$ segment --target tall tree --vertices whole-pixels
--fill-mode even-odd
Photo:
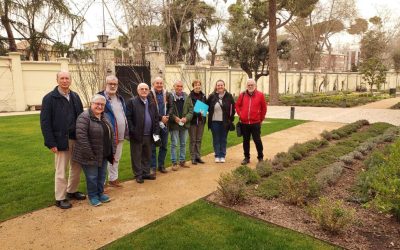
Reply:
[[[11,10],[16,8],[16,4],[13,1],[9,0],[3,0],[5,1],[0,1],[0,17],[1,23],[4,27],[6,31],[8,40],[9,50],[9,51],[13,52],[17,51],[17,48],[11,24],[13,22],[10,18],[10,14]]]
[[[70,16],[70,12],[68,7],[64,1],[56,0],[15,0],[16,7],[19,11],[16,20],[12,24],[13,28],[25,39],[29,42],[28,55],[30,54],[35,61],[39,60],[39,53],[43,48],[45,40],[54,41],[48,33],[50,27],[56,23],[62,16]]]
[[[329,54],[329,59],[332,52],[332,48],[331,37],[345,30],[345,24],[352,21],[356,12],[355,4],[354,0],[328,0],[330,1],[319,2],[314,10],[313,10],[305,17],[300,17],[296,18],[286,26],[286,30],[289,32],[299,48],[300,56],[296,61],[304,60],[304,59],[310,70],[314,70],[319,65],[320,55],[325,48]],[[328,66],[330,69],[330,61],[328,61]]]
[[[269,78],[270,100],[270,105],[277,105],[279,101],[278,94],[279,96],[278,67],[277,44],[278,43],[277,38],[276,15],[276,0],[269,0],[269,23],[270,27],[269,36],[269,69],[270,73]]]
[[[253,78],[257,81],[260,77],[269,75],[269,65],[268,60],[269,56],[268,37],[270,32],[268,19],[269,13],[268,1],[253,0],[247,1],[238,0],[235,4],[232,4],[229,8],[230,17],[228,23],[228,31],[223,37],[223,41],[224,45],[223,49],[226,57],[231,64],[239,64],[242,69],[246,72],[249,78]],[[282,27],[290,21],[293,16],[307,16],[312,9],[314,5],[318,0],[309,0],[287,1],[281,0],[277,2],[277,24],[276,29]],[[287,54],[287,42],[278,44],[278,56]],[[285,13],[289,13],[289,16],[285,15]]]

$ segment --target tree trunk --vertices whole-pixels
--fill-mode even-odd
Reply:
[[[269,79],[270,101],[270,105],[277,105],[279,101],[278,98],[279,93],[278,90],[279,83],[278,82],[278,67],[277,46],[277,42],[276,19],[276,0],[269,0],[269,26],[270,24],[269,31]]]
[[[194,33],[195,33],[194,28],[194,20],[191,20],[190,23],[190,32],[189,30],[190,37],[190,41],[189,58],[189,64],[191,65],[195,65],[196,59],[196,49]]]
[[[1,22],[5,29],[7,33],[9,47],[9,51],[12,52],[16,52],[17,50],[17,48],[14,36],[12,30],[11,26],[11,22],[8,16],[9,2],[10,1],[5,1],[4,4],[4,13],[1,17]]]
[[[216,56],[216,52],[215,51],[211,51],[211,59],[210,66],[214,66],[215,64]]]

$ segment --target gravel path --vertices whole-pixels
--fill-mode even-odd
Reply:
[[[216,190],[217,186],[217,180],[221,173],[231,170],[238,166],[243,157],[241,144],[227,149],[227,162],[223,164],[213,162],[214,156],[210,154],[204,157],[206,164],[192,167],[163,175],[159,174],[156,181],[146,181],[142,186],[133,181],[123,182],[123,189],[111,189],[109,193],[112,201],[99,207],[93,208],[85,201],[74,202],[74,208],[67,210],[61,210],[53,206],[20,216],[16,218],[0,223],[0,249],[96,249],[156,220]],[[331,130],[340,127],[342,123],[309,122],[298,126],[263,137],[264,147],[264,152],[268,158],[272,158],[276,153],[287,150],[293,143],[306,141],[318,137],[323,130]],[[251,147],[252,158],[251,167],[255,166],[256,151],[252,142]]]

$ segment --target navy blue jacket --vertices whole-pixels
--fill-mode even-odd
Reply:
[[[42,106],[40,116],[40,121],[42,133],[44,137],[44,145],[48,147],[49,149],[55,147],[60,151],[65,151],[69,150],[68,141],[70,139],[76,139],[75,135],[70,136],[68,125],[66,111],[69,110],[69,103],[67,99],[59,93],[57,85],[54,90],[49,93],[43,98],[42,102]],[[70,91],[70,101],[72,101],[76,119],[83,111],[83,106],[79,96],[76,92]]]
[[[105,116],[108,121],[109,121],[113,128],[115,137],[116,137],[116,140],[118,140],[118,128],[117,123],[114,112],[113,112],[110,100],[109,101],[105,94],[105,91],[102,91],[97,94],[104,95],[102,96],[106,97],[106,103],[104,111]],[[123,97],[119,95],[117,95],[117,97],[120,101],[122,105],[124,113],[125,117],[126,115],[126,105]],[[126,130],[125,131],[127,135],[128,133],[128,126],[126,126]]]
[[[127,102],[127,115],[126,115],[128,123],[130,139],[136,141],[140,143],[143,142],[144,128],[145,105],[138,95]],[[154,134],[159,135],[159,129],[160,131],[159,122],[159,116],[157,110],[156,105],[148,96],[147,100],[149,103],[148,109],[149,111],[152,123],[151,134],[152,136]]]

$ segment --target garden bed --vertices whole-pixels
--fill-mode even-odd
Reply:
[[[369,125],[363,124],[342,130],[338,130],[332,133],[337,139],[331,139],[326,131],[323,136],[330,139],[329,143],[311,150],[299,160],[293,160],[283,168],[277,164],[272,162],[267,164],[269,171],[261,171],[257,169],[250,174],[243,175],[245,167],[241,167],[239,171],[247,184],[241,198],[229,204],[222,194],[222,176],[219,190],[208,197],[210,201],[223,205],[228,205],[233,209],[272,223],[298,231],[349,249],[400,249],[400,222],[390,213],[376,212],[376,209],[366,208],[367,201],[360,201],[359,194],[355,191],[360,184],[360,174],[370,171],[365,167],[364,159],[370,155],[372,150],[382,150],[398,136],[398,128],[394,128],[387,124],[380,123]],[[320,226],[324,223],[318,223],[314,211],[320,211],[325,219],[328,210],[332,210],[344,218],[351,214],[351,222],[344,226],[329,230]],[[322,196],[327,206],[317,209],[317,204],[323,204],[318,198]],[[265,177],[252,177],[256,172],[260,173],[269,172]],[[325,152],[335,155],[336,160],[332,160]],[[322,176],[330,176],[326,181],[320,181]],[[338,139],[337,133],[344,135]],[[330,169],[341,169],[336,172]],[[317,181],[317,185],[309,184]],[[341,133],[347,130],[347,134]],[[287,155],[297,155],[292,153]],[[276,157],[273,161],[278,161]]]
[[[333,93],[323,94],[319,93],[315,94],[309,94],[287,95],[281,95],[279,98],[281,105],[290,106],[301,106],[324,107],[353,107],[363,105],[369,103],[392,97],[386,93],[373,93],[375,94],[367,93],[348,93],[344,92],[342,93]]]

